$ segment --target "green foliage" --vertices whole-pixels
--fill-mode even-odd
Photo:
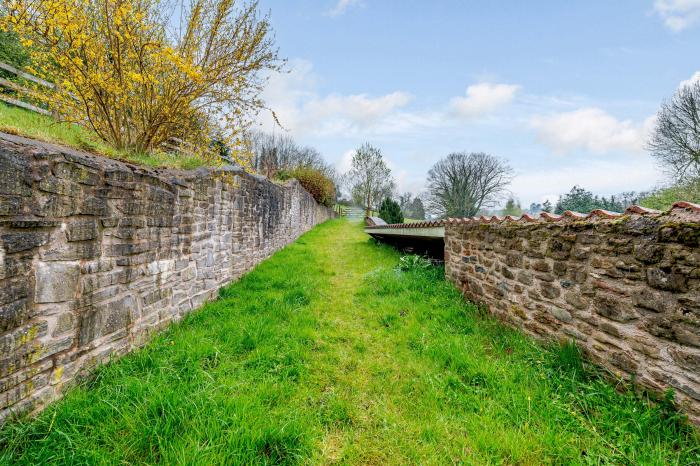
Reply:
[[[455,464],[699,464],[698,434],[679,416],[669,397],[658,404],[620,384],[610,384],[585,362],[574,345],[545,346],[483,314],[446,281],[441,266],[421,267],[405,274],[394,271],[401,255],[390,247],[369,242],[360,225],[340,219],[319,226],[222,291],[219,298],[154,338],[145,348],[99,369],[91,380],[76,387],[36,417],[4,425],[0,433],[0,464]]]
[[[0,62],[2,62],[21,69],[29,64],[29,56],[26,50],[22,47],[15,33],[0,30]],[[9,76],[14,78],[14,75]]]
[[[399,262],[396,268],[399,271],[411,271],[415,270],[426,269],[431,266],[431,261],[424,257],[417,255],[404,255],[399,258]]]
[[[541,208],[543,212],[552,213],[553,209],[553,207],[551,201],[547,200],[545,200],[541,207]]]
[[[407,192],[399,196],[399,202],[401,210],[406,218],[410,218],[412,220],[425,220],[425,211],[423,201],[419,196],[413,197],[412,193]]]
[[[416,197],[413,201],[410,206],[409,212],[412,219],[421,220],[425,220],[426,215],[423,202],[420,198]]]
[[[303,187],[312,195],[317,202],[328,207],[332,207],[335,203],[336,197],[336,193],[335,186],[332,180],[326,176],[320,169],[303,167],[290,170],[281,170],[277,175],[279,179],[284,180],[293,178],[298,180]]]
[[[403,223],[404,217],[401,208],[397,202],[389,198],[385,198],[382,202],[379,209],[379,217],[385,221],[390,224],[399,223]]]
[[[505,216],[509,215],[514,216],[520,216],[523,212],[519,202],[512,197],[508,199],[504,208],[502,211],[501,215]]]
[[[696,203],[700,203],[700,179],[683,184],[655,190],[641,199],[640,204],[645,207],[660,210],[668,210],[675,202],[684,201]]]
[[[622,203],[613,196],[608,199],[604,197],[599,197],[579,186],[574,186],[569,193],[560,196],[555,208],[555,213],[560,214],[568,210],[583,213],[587,213],[593,210],[598,209],[620,212],[624,211],[625,207]]]

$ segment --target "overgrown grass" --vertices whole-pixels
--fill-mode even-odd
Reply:
[[[36,139],[46,142],[65,145],[77,149],[91,152],[108,157],[118,159],[145,166],[187,169],[193,169],[205,165],[203,160],[196,157],[156,151],[148,154],[116,150],[98,139],[86,129],[73,124],[56,122],[53,118],[8,105],[0,102],[0,132],[4,132]]]
[[[159,336],[144,349],[98,370],[94,377],[73,390],[34,419],[8,424],[0,433],[1,459],[9,464],[421,464],[695,464],[700,461],[697,437],[667,403],[654,405],[631,391],[620,393],[585,364],[574,346],[544,347],[516,331],[505,328],[466,302],[444,278],[441,268],[423,265],[398,267],[399,255],[393,249],[369,241],[359,225],[337,219],[318,227],[221,292],[221,297]]]

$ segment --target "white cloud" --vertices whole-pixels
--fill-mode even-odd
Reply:
[[[404,132],[415,125],[424,123],[424,118],[401,110],[411,102],[412,96],[404,91],[395,91],[383,95],[371,96],[365,93],[346,95],[335,93],[320,95],[317,90],[318,80],[313,72],[312,64],[304,60],[293,60],[290,64],[291,72],[272,74],[263,93],[263,98],[269,108],[275,112],[282,126],[296,136],[336,136],[362,134],[378,134]],[[274,122],[269,113],[263,113],[260,119],[265,129],[272,130]]]
[[[693,75],[689,79],[681,81],[679,88],[689,86],[697,82],[700,82],[700,71],[693,73]]]
[[[352,165],[352,160],[354,155],[356,151],[355,149],[351,149],[344,152],[339,159],[335,162],[335,167],[339,173],[347,173],[351,169]]]
[[[507,84],[482,83],[471,85],[467,88],[465,97],[455,97],[450,100],[450,108],[455,115],[464,118],[474,118],[493,111],[512,102],[520,86]]]
[[[700,0],[656,0],[654,4],[654,10],[663,19],[665,26],[676,32],[682,31],[700,20]]]
[[[650,117],[640,124],[636,124],[629,120],[619,120],[601,109],[593,107],[588,107],[573,111],[554,114],[547,116],[536,116],[531,119],[531,125],[537,132],[538,140],[556,152],[560,154],[582,149],[597,153],[604,153],[612,151],[620,151],[630,153],[638,153],[643,152],[646,141],[654,122],[654,117]]]
[[[353,6],[358,6],[363,4],[360,0],[338,0],[334,7],[327,14],[332,17],[336,17],[341,15],[345,13],[347,9]]]
[[[312,62],[297,59],[289,62],[290,72],[271,74],[262,96],[268,107],[274,111],[283,127],[296,136],[384,136],[394,134],[405,134],[428,128],[445,128],[459,126],[462,119],[476,119],[494,111],[512,101],[520,85],[482,83],[469,86],[465,97],[456,97],[440,108],[417,110],[407,108],[413,101],[413,96],[405,91],[398,90],[380,95],[370,95],[366,93],[350,94],[331,93],[323,95],[318,91],[319,81],[313,70]],[[266,130],[272,130],[274,122],[270,114],[264,112],[259,119]]]
[[[413,98],[405,92],[396,91],[389,94],[376,97],[370,97],[366,94],[346,95],[332,94],[322,98],[315,97],[304,104],[304,110],[313,120],[320,121],[335,118],[353,126],[364,127],[369,126],[397,109],[406,106]]]

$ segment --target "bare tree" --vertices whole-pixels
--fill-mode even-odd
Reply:
[[[252,154],[251,165],[257,172],[271,178],[275,177],[281,170],[292,170],[300,168],[310,168],[317,169],[337,183],[337,175],[332,167],[326,163],[323,157],[315,148],[299,146],[292,137],[285,134],[279,135],[262,132],[251,132],[247,136]]]
[[[691,84],[681,86],[671,100],[663,103],[657,115],[657,122],[653,133],[649,142],[648,147],[652,154],[669,173],[679,181],[694,179],[700,178],[700,82],[695,81]]]
[[[506,162],[494,156],[484,153],[471,153],[462,152],[451,154],[436,163],[429,171],[427,185],[429,194],[427,200],[429,210],[436,215],[443,217],[463,217],[474,216],[483,207],[492,207],[505,190],[512,178],[512,170]]]
[[[353,156],[351,169],[346,176],[351,189],[353,198],[364,206],[366,211],[367,216],[371,215],[372,208],[378,205],[381,199],[391,194],[394,189],[394,183],[391,177],[391,171],[386,164],[379,149],[378,149],[365,142],[356,152]]]

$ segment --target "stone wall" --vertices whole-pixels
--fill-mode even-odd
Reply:
[[[143,344],[149,336],[217,295],[218,288],[238,277],[307,230],[334,215],[330,210],[317,204],[296,180],[282,185],[233,169],[214,172],[202,169],[194,171],[153,170],[0,133],[0,420],[12,412],[37,408],[60,395],[62,387],[82,371]]]
[[[700,420],[700,206],[679,202],[670,212],[663,213],[632,207],[624,215],[597,211],[586,217],[570,212],[561,217],[551,215],[539,220],[526,216],[520,219],[508,218],[448,220],[445,226],[446,275],[470,300],[486,304],[498,318],[535,336],[548,339],[574,340],[592,360],[620,376],[631,379],[656,392],[674,388],[678,400],[695,423]]]

